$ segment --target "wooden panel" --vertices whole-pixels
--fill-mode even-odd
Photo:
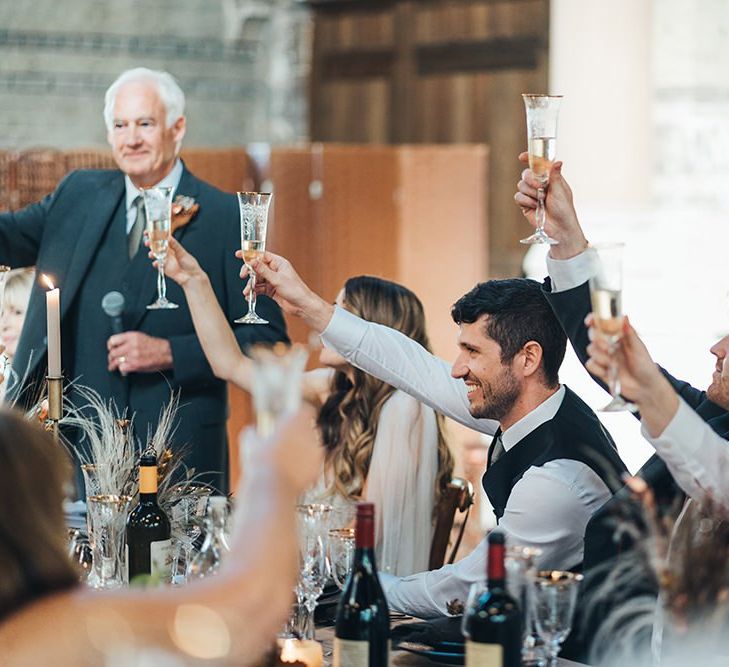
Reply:
[[[311,135],[314,140],[378,143],[440,143],[483,142],[491,145],[489,176],[489,241],[492,277],[518,275],[526,248],[517,242],[530,231],[512,199],[521,168],[516,157],[526,146],[524,112],[521,97],[522,92],[547,92],[547,61],[549,0],[392,0],[372,3],[315,2],[315,35],[311,98]]]

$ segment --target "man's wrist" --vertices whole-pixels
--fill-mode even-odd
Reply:
[[[174,366],[174,360],[172,352],[172,347],[170,341],[167,339],[159,338],[159,347],[158,351],[160,362],[160,370],[172,369]]]
[[[568,260],[584,252],[589,246],[587,239],[580,232],[580,237],[574,240],[570,239],[564,241],[560,239],[557,244],[550,246],[549,254],[551,258],[558,260]]]
[[[334,313],[334,305],[329,303],[313,292],[311,292],[300,309],[299,315],[311,329],[320,334],[326,329]]]

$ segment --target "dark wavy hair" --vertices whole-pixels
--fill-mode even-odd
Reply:
[[[63,511],[64,488],[71,478],[71,467],[68,452],[37,424],[28,421],[19,413],[3,408],[0,412],[0,618],[5,617],[28,603],[52,593],[74,587],[79,583],[78,573],[67,555],[67,535]]]
[[[353,499],[360,496],[369,470],[381,409],[395,390],[392,386],[354,367],[351,378],[343,371],[336,371],[332,380],[331,392],[320,410],[317,421],[326,453],[326,462],[333,472],[333,490],[344,497]],[[364,319],[397,329],[430,351],[430,346],[425,327],[425,318],[422,303],[413,292],[399,284],[371,276],[361,276],[348,279],[344,287],[344,305],[350,311]],[[436,414],[438,434],[438,472],[436,480],[436,500],[451,479],[453,468],[453,458],[445,440],[442,416]]]
[[[500,345],[502,363],[509,363],[528,341],[536,341],[542,348],[542,369],[546,387],[555,387],[559,382],[558,372],[565,355],[567,337],[543,294],[540,283],[529,279],[513,278],[515,279],[493,280],[479,284],[463,296],[452,306],[451,313],[453,320],[458,324],[475,322],[484,315],[488,316],[485,322],[486,335]]]

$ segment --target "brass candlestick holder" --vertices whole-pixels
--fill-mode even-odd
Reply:
[[[57,440],[59,436],[59,423],[63,414],[63,376],[57,377],[47,376],[48,411],[46,419],[47,428]]]

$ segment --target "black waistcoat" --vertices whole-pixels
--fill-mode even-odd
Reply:
[[[512,489],[530,467],[541,466],[550,461],[564,459],[580,461],[592,469],[613,493],[624,484],[621,477],[627,470],[617,452],[614,442],[593,411],[573,392],[565,386],[565,394],[561,405],[554,417],[541,425],[500,456],[496,462],[488,468],[482,480],[483,486],[494,509],[497,521],[502,517]]]

